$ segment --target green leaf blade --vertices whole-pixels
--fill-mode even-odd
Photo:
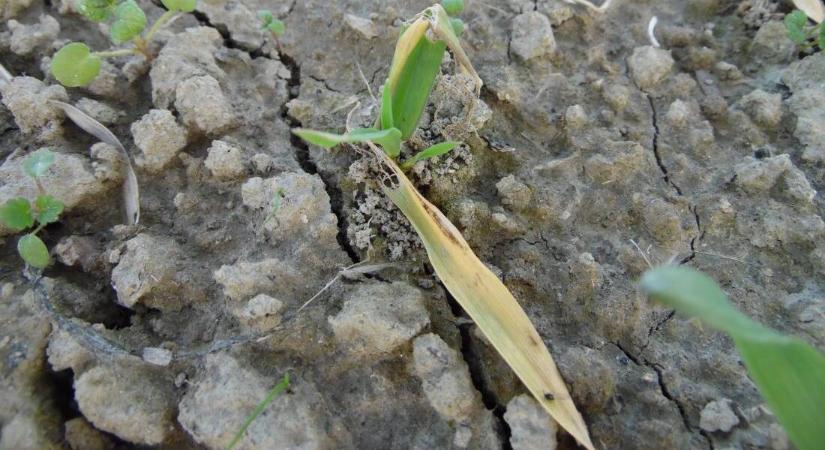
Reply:
[[[804,29],[808,21],[807,15],[803,11],[795,10],[784,17],[784,23],[790,39],[798,44],[804,44],[807,40],[807,36]]]
[[[29,176],[33,178],[38,178],[44,175],[51,165],[54,163],[55,157],[54,153],[48,149],[44,148],[34,152],[25,159],[22,164],[24,172]]]
[[[338,145],[345,143],[354,143],[373,142],[383,147],[388,155],[395,157],[400,153],[401,137],[401,133],[397,128],[393,128],[386,130],[378,130],[374,128],[363,128],[353,130],[349,133],[341,135],[337,134],[299,128],[291,131],[305,141],[326,149],[330,149]]]
[[[382,93],[382,102],[380,120],[381,118],[381,129],[394,128],[393,110],[392,103],[392,96],[388,84],[385,84]]]
[[[429,41],[427,37],[423,36],[405,60],[399,76],[395,83],[389,86],[392,94],[393,116],[393,125],[401,131],[403,140],[409,139],[417,127],[434,85],[436,77],[440,71],[441,64],[446,50],[446,44],[438,41],[434,42]]]
[[[31,206],[28,200],[24,198],[16,198],[8,201],[0,207],[0,220],[8,227],[15,231],[21,231],[30,227],[34,224],[34,218],[32,217]]]
[[[825,429],[822,425],[821,409],[825,402],[825,356],[806,343],[796,338],[784,336],[750,319],[731,306],[722,290],[708,277],[691,269],[680,267],[664,267],[645,273],[640,284],[651,296],[682,313],[697,317],[732,336],[748,371],[766,401],[796,446],[801,450],[818,450],[825,441]]]
[[[195,11],[196,4],[196,0],[161,0],[163,5],[170,11],[189,12]]]
[[[290,380],[287,372],[279,383],[269,391],[267,395],[256,407],[245,420],[241,427],[235,435],[226,450],[231,450],[238,444],[248,428],[266,408],[273,400],[290,386]]]
[[[40,238],[33,234],[27,234],[20,238],[17,246],[18,252],[26,263],[36,268],[43,269],[48,266],[49,260],[49,253],[47,248]]]
[[[121,44],[129,41],[140,34],[146,26],[147,19],[143,11],[134,0],[125,0],[116,7],[114,13],[115,19],[110,28],[110,36],[112,41],[116,44]]]
[[[54,197],[49,195],[41,195],[36,198],[34,204],[36,211],[36,219],[39,224],[44,225],[56,222],[59,219],[60,215],[63,211],[64,207],[63,203]]]
[[[66,45],[57,52],[53,57],[51,65],[51,71],[53,75],[63,86],[70,87],[79,87],[88,85],[100,73],[101,63],[100,58],[91,53],[89,47],[82,43],[75,42]]]
[[[401,168],[408,169],[415,165],[418,162],[445,154],[460,145],[460,142],[447,141],[432,146],[418,153],[404,163]]]

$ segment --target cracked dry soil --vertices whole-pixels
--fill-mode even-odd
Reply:
[[[225,449],[247,415],[287,371],[293,383],[251,426],[237,449],[577,448],[571,438],[556,428],[432,274],[422,249],[406,221],[367,179],[369,168],[353,151],[323,152],[290,136],[290,127],[329,129],[369,123],[402,21],[429,5],[427,1],[339,0],[201,0],[195,14],[183,16],[161,35],[155,61],[113,60],[89,88],[63,90],[46,73],[49,57],[66,40],[83,40],[96,49],[107,48],[105,35],[79,17],[71,1],[10,0],[0,6],[0,60],[17,77],[0,90],[0,202],[32,191],[19,167],[25,153],[47,146],[60,153],[45,186],[69,206],[61,221],[43,231],[55,260],[36,291],[23,276],[12,233],[1,228],[0,300],[0,449]],[[822,186],[825,54],[802,55],[785,36],[781,21],[789,2],[721,0],[616,1],[603,16],[558,0],[467,1],[465,48],[485,83],[480,103],[471,109],[463,84],[448,60],[413,146],[458,137],[467,144],[452,155],[415,166],[413,176],[424,194],[444,211],[518,298],[551,350],[599,449],[791,449],[788,439],[750,381],[730,339],[647,301],[634,284],[649,264],[685,264],[712,274],[742,311],[770,326],[825,347],[825,255]],[[112,129],[135,157],[142,196],[142,221],[137,227],[118,226],[121,170],[112,149],[91,139],[48,105],[47,99],[67,99]],[[340,280],[300,315],[294,311],[346,266],[362,261],[394,263],[388,270]],[[265,7],[288,24],[279,48],[260,31],[253,15]],[[660,49],[649,45],[646,24],[655,15]],[[141,1],[151,20],[163,12],[156,3]]]

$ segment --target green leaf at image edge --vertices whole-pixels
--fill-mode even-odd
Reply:
[[[18,252],[25,262],[31,266],[41,269],[44,269],[49,264],[49,253],[47,248],[40,238],[33,234],[27,234],[20,238],[17,246]]]
[[[21,231],[30,227],[35,223],[31,213],[31,206],[28,200],[24,198],[16,198],[8,201],[0,207],[0,222],[2,222],[8,227],[15,231]]]
[[[73,42],[60,49],[53,57],[51,65],[51,71],[53,75],[63,86],[70,87],[79,87],[88,85],[98,75],[101,66],[101,62],[100,58],[91,53],[89,47],[82,43]]]
[[[789,38],[797,44],[804,44],[807,40],[807,36],[804,30],[805,26],[807,25],[808,19],[805,13],[799,10],[796,10],[785,16],[784,21],[785,26],[788,32]]]
[[[170,11],[191,12],[195,10],[196,4],[196,0],[162,0],[163,5]]]
[[[53,163],[55,159],[54,153],[48,149],[44,148],[34,152],[25,159],[22,164],[24,172],[29,176],[33,178],[38,178],[44,175],[48,169]]]
[[[108,19],[112,14],[115,4],[114,0],[79,0],[76,5],[79,12],[88,19],[93,22],[102,22]]]
[[[64,208],[63,203],[54,197],[49,195],[44,195],[36,197],[34,204],[36,212],[36,219],[39,224],[44,225],[52,223],[57,221]]]
[[[112,41],[116,44],[121,44],[131,40],[142,32],[147,23],[147,19],[143,11],[134,0],[125,0],[117,6],[114,13],[115,19],[110,28],[110,36]]]
[[[825,402],[825,356],[804,341],[796,338],[782,335],[754,321],[741,313],[730,304],[725,295],[712,279],[694,270],[681,267],[664,267],[645,273],[640,284],[653,298],[682,313],[699,318],[713,326],[731,335],[750,375],[770,408],[784,427],[793,443],[801,450],[818,450],[825,441],[825,429],[822,425],[822,406]]]

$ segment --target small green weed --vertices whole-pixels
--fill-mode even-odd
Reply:
[[[168,23],[179,13],[195,11],[196,0],[161,0],[167,10],[148,30],[145,34],[141,35],[148,25],[145,13],[134,0],[124,0],[118,3],[117,0],[79,0],[77,5],[80,13],[93,22],[109,22],[109,38],[117,46],[131,41],[132,47],[108,51],[94,52],[83,42],[71,42],[60,49],[53,57],[51,65],[51,72],[60,83],[67,87],[86,86],[94,80],[99,73],[103,58],[133,55],[142,55],[151,60],[148,45],[159,29]]]
[[[809,51],[813,51],[816,45],[821,51],[825,46],[825,27],[821,24],[811,24],[809,18],[806,13],[800,10],[795,10],[784,17],[784,23],[787,30],[789,38],[804,50]]]
[[[31,266],[40,269],[45,268],[49,262],[49,252],[46,246],[37,234],[43,227],[58,220],[64,208],[64,204],[54,197],[47,194],[41,184],[40,179],[53,163],[55,158],[54,153],[47,149],[41,149],[31,154],[23,163],[24,172],[33,179],[37,187],[38,194],[33,201],[22,197],[9,200],[0,207],[0,220],[8,227],[16,231],[23,231],[37,225],[35,229],[21,237],[17,245],[18,252],[25,262]]]
[[[267,395],[256,407],[245,420],[241,427],[235,435],[226,450],[231,450],[240,442],[248,428],[275,398],[284,391],[289,388],[290,382],[288,372],[277,385],[273,387]]]
[[[750,375],[770,407],[796,446],[801,450],[821,449],[825,439],[825,428],[822,421],[822,409],[825,404],[825,356],[802,340],[783,335],[758,323],[741,313],[729,303],[724,293],[712,279],[697,271],[682,267],[662,267],[645,273],[641,281],[641,287],[656,300],[686,315],[697,317],[732,337]]]

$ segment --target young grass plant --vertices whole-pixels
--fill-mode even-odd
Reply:
[[[245,420],[240,429],[237,431],[229,445],[227,446],[227,450],[233,450],[236,445],[240,442],[249,427],[274,399],[284,391],[289,388],[290,382],[288,373],[284,375],[282,380],[271,389],[267,395],[256,407]]]
[[[58,220],[64,208],[63,203],[54,197],[47,194],[40,180],[53,163],[55,158],[54,153],[47,149],[42,149],[33,153],[23,161],[23,170],[33,181],[37,187],[38,195],[32,200],[24,198],[16,198],[8,201],[0,207],[0,220],[8,227],[15,231],[23,231],[35,226],[34,230],[29,232],[18,240],[17,249],[19,254],[28,265],[38,269],[44,269],[49,263],[50,259],[47,247],[37,235],[45,226]]]
[[[419,161],[445,153],[459,145],[453,141],[437,144],[399,164],[398,160],[402,143],[412,135],[417,126],[438,74],[445,51],[449,48],[462,71],[470,75],[476,83],[476,93],[480,93],[481,81],[459,43],[456,24],[442,5],[434,5],[420,13],[403,31],[398,41],[382,98],[382,109],[374,128],[357,129],[342,135],[298,128],[292,132],[308,142],[329,149],[341,144],[367,144],[369,156],[375,159],[381,169],[379,182],[386,194],[410,221],[422,240],[430,261],[439,278],[522,381],[535,398],[568,433],[589,450],[594,448],[585,425],[547,348],[526,314],[506,287],[478,258],[452,223],[417,191],[404,172]],[[457,6],[464,2],[444,1],[451,11],[461,11]]]
[[[783,335],[756,322],[735,309],[728,301],[724,293],[712,279],[697,271],[682,267],[665,267],[646,272],[641,281],[641,287],[656,300],[686,315],[696,317],[731,336],[753,381],[797,448],[804,450],[822,449],[825,439],[822,411],[825,400],[825,356],[800,339]]]
[[[109,22],[109,38],[116,45],[131,43],[130,47],[108,51],[94,52],[83,42],[71,42],[60,49],[53,57],[51,65],[51,72],[60,83],[67,87],[75,87],[86,86],[94,80],[99,73],[103,58],[116,57],[131,55],[142,55],[148,59],[152,58],[148,45],[159,29],[170,22],[178,13],[195,11],[196,0],[161,0],[167,9],[142,36],[147,26],[147,19],[145,13],[134,0],[122,0],[118,4],[117,0],[79,0],[77,6],[82,15],[93,22]]]

